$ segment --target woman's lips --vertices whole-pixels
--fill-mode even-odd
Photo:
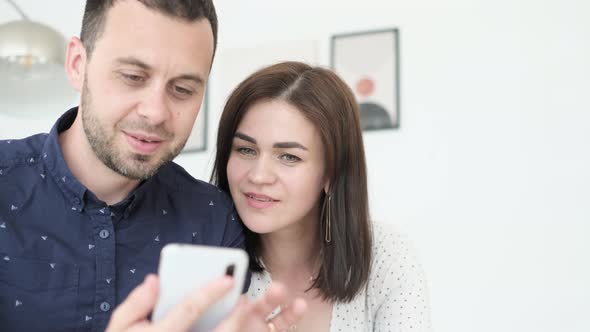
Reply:
[[[279,202],[271,197],[265,195],[248,192],[244,194],[244,195],[249,206],[250,206],[257,209],[263,209],[268,208],[274,205],[277,202]]]

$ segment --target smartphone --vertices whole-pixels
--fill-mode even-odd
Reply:
[[[243,289],[248,267],[248,256],[243,249],[183,244],[168,244],[161,251],[158,274],[160,282],[160,291],[159,298],[152,316],[152,321],[156,322],[164,318],[168,312],[195,290],[209,282],[225,275],[231,275],[234,279],[233,289],[220,300],[209,308],[193,325],[189,332],[199,332],[210,331],[229,315],[238,301]]]

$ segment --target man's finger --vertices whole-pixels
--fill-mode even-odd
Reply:
[[[112,316],[106,331],[109,332],[116,332],[123,331],[135,323],[139,321],[145,320],[154,307],[158,297],[158,278],[154,275],[150,274],[145,278],[144,282],[134,289],[125,300],[124,302],[115,309]]]
[[[176,306],[165,316],[163,320],[157,323],[156,326],[163,331],[187,331],[197,319],[202,316],[205,311],[213,304],[222,298],[231,288],[233,284],[233,279],[229,277],[224,277],[213,281],[201,288],[192,292],[188,297]]]

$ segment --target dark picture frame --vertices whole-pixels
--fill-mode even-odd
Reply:
[[[331,67],[351,88],[359,105],[362,127],[364,131],[399,129],[400,125],[400,61],[399,30],[395,28],[384,29],[333,35],[331,39],[331,54],[330,63]]]

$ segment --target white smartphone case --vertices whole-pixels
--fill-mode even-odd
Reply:
[[[152,320],[156,322],[164,318],[169,311],[195,290],[203,286],[207,283],[226,274],[229,267],[233,265],[234,288],[223,298],[208,309],[193,325],[189,332],[203,332],[212,330],[231,312],[238,301],[242,291],[248,266],[248,257],[244,250],[239,249],[182,244],[168,244],[162,249],[159,266],[160,292],[158,302],[152,316]]]

